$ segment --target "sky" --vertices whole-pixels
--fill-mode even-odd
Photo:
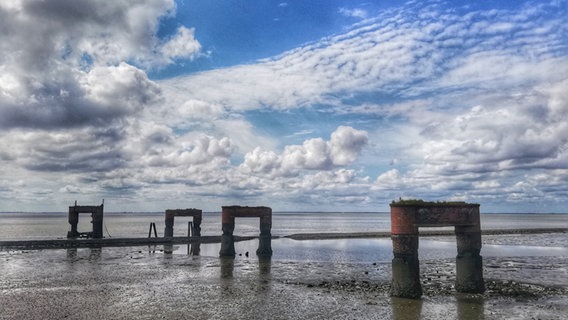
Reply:
[[[421,1],[293,0],[287,1],[201,0],[92,0],[76,1],[4,0],[0,2],[0,211],[64,211],[76,201],[85,206],[105,202],[105,211],[161,211],[174,208],[195,208],[218,212],[223,205],[269,206],[276,211],[389,211],[389,203],[400,198],[480,203],[482,212],[568,212],[568,1]]]

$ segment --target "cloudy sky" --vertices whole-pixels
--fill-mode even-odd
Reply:
[[[81,204],[98,204],[104,198],[107,211],[161,211],[165,209],[194,207],[217,212],[222,205],[266,205],[278,210],[388,211],[392,199],[460,200],[482,204],[482,212],[567,212],[568,200],[568,1],[442,1],[306,0],[255,1],[233,0],[82,0],[4,0],[0,2],[0,211],[63,211],[76,200]]]

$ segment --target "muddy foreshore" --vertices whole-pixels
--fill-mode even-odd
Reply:
[[[484,257],[483,263],[486,288],[485,294],[457,294],[454,289],[455,259],[421,259],[420,268],[424,296],[419,300],[393,298],[389,295],[391,271],[390,262],[361,263],[293,261],[265,259],[237,255],[236,259],[178,254],[168,254],[163,250],[152,250],[148,246],[98,247],[58,249],[0,249],[0,319],[250,319],[522,319],[564,319],[568,311],[568,256],[529,257]],[[517,232],[489,235],[483,238],[484,243],[532,243],[541,247],[550,243],[562,247],[568,246],[564,232],[554,234]],[[430,235],[431,238],[452,241],[446,235]]]

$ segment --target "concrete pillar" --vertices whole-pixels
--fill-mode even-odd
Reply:
[[[222,207],[222,228],[221,247],[219,255],[223,257],[235,257],[234,238],[233,234],[235,226],[235,218],[232,211],[232,207]]]
[[[193,219],[193,235],[196,237],[200,237],[201,235],[201,229],[202,217],[200,216],[194,216]]]
[[[271,223],[272,221],[271,216],[271,212],[267,213],[267,214],[260,217],[260,229],[259,242],[259,246],[256,252],[258,256],[268,257],[272,256],[273,252],[271,246]]]
[[[68,230],[67,238],[76,238],[79,236],[78,229],[78,212],[75,211],[74,207],[69,207],[68,220],[71,226],[71,230],[69,232]]]
[[[467,227],[457,227],[455,228],[458,251],[456,259],[456,284],[455,282],[456,291],[466,293],[483,293],[485,290],[483,275],[482,258],[480,252],[482,244],[481,237],[481,232],[478,224],[477,226]]]
[[[416,217],[417,211],[415,207],[395,207],[391,206],[391,237],[393,244],[392,277],[390,296],[415,299],[422,297],[422,290],[420,280],[420,274],[418,254],[418,227],[416,227]]]
[[[416,299],[422,297],[422,290],[420,280],[420,272],[418,254],[418,235],[392,235],[394,257],[392,260],[392,269],[391,296],[405,298]]]
[[[91,213],[92,217],[92,222],[93,226],[92,235],[93,238],[103,238],[103,207],[101,204],[101,206],[97,208],[94,212]]]
[[[173,233],[174,219],[175,216],[174,213],[167,210],[166,209],[165,218],[165,224],[164,237],[173,237]]]

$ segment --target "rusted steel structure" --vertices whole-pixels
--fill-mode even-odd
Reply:
[[[420,227],[433,227],[454,226],[457,242],[456,273],[456,280],[455,287],[458,292],[473,293],[482,293],[485,289],[483,277],[482,260],[480,253],[482,244],[480,223],[479,204],[444,202],[404,201],[394,202],[390,205],[391,211],[391,238],[393,243],[392,278],[391,295],[396,297],[413,298],[420,298],[422,294],[420,279],[418,252]]]
[[[223,206],[222,209],[222,233],[220,255],[221,256],[235,257],[234,238],[233,234],[235,226],[235,218],[239,217],[256,217],[260,218],[260,227],[259,246],[256,252],[258,256],[271,256],[272,252],[271,243],[272,209],[268,207],[263,207]]]
[[[201,235],[202,210],[198,209],[167,209],[165,212],[165,226],[164,237],[173,237],[174,233],[173,231],[174,221],[175,216],[188,216],[193,217],[193,236],[200,237]]]
[[[103,238],[103,209],[104,203],[99,206],[78,206],[75,201],[75,205],[69,207],[68,221],[71,226],[71,230],[67,234],[67,238]],[[90,213],[92,218],[92,232],[78,232],[79,213]]]

